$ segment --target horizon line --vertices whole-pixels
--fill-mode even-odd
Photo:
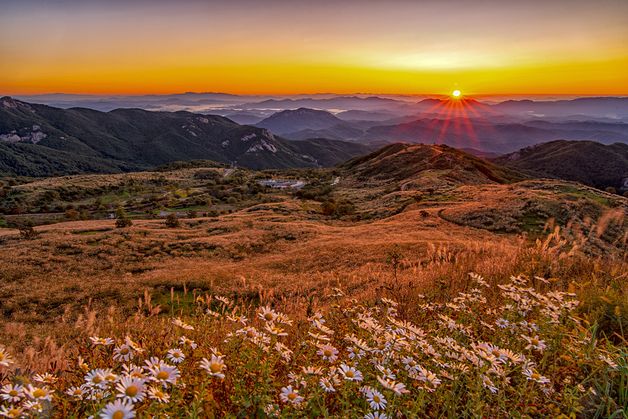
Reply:
[[[0,97],[60,95],[111,96],[163,96],[193,94],[208,94],[238,96],[296,96],[319,95],[350,96],[360,95],[379,96],[387,96],[414,97],[416,96],[447,97],[451,95],[447,93],[401,93],[349,92],[345,93],[329,92],[311,92],[289,93],[233,93],[226,91],[181,91],[177,92],[151,93],[130,93],[114,92],[110,93],[74,92],[69,93],[65,92],[11,93],[0,93]],[[496,93],[465,94],[463,91],[463,96],[468,97],[499,97],[508,96],[512,97],[519,96],[523,97],[532,96],[567,96],[590,97],[628,97],[628,92],[608,94],[604,93]]]

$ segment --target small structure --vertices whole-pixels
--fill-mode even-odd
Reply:
[[[263,186],[266,186],[277,189],[301,189],[306,183],[300,180],[272,179],[266,179],[262,180],[259,180],[258,183]]]

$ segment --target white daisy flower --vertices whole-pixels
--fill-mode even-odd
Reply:
[[[276,342],[275,345],[275,349],[280,355],[284,361],[288,362],[291,360],[293,352],[285,345],[280,342]]]
[[[143,368],[134,364],[124,364],[123,367],[123,375],[129,377],[146,380],[146,377],[145,372]]]
[[[361,372],[353,367],[351,367],[345,364],[341,364],[341,365],[338,371],[343,377],[345,380],[354,381],[361,381],[363,380],[363,376]]]
[[[132,403],[140,402],[140,401],[144,400],[146,391],[144,380],[128,377],[123,377],[118,383],[115,388],[118,393],[117,393],[116,397],[121,398]]]
[[[221,296],[215,296],[214,298],[222,303],[227,306],[229,306],[231,303],[229,299],[225,297]]]
[[[383,387],[394,392],[394,393],[398,395],[402,395],[408,393],[410,392],[408,391],[403,383],[397,382],[390,380],[386,380],[383,378],[378,376],[377,379]]]
[[[546,348],[546,345],[544,341],[540,339],[538,335],[531,337],[525,335],[521,335],[528,343],[528,344],[525,349],[529,349],[527,350],[533,349],[538,351],[541,352]]]
[[[308,334],[308,335],[317,340],[324,341],[330,341],[330,338],[326,335],[321,333],[317,333],[309,331]]]
[[[14,361],[7,351],[3,346],[0,346],[0,366],[7,367],[8,367],[15,362]]]
[[[7,406],[0,406],[0,416],[8,418],[19,418],[24,417],[24,412],[23,408],[18,406],[9,405]]]
[[[145,361],[146,365],[146,369],[149,371],[152,380],[163,384],[169,383],[174,385],[180,376],[180,372],[176,367],[169,365],[165,363],[161,360],[155,357],[154,357],[149,360]]]
[[[298,390],[295,389],[290,385],[281,389],[280,398],[284,403],[290,403],[294,405],[299,404],[305,399],[298,394]]]
[[[113,383],[117,381],[118,379],[118,375],[114,373],[111,369],[104,369],[103,372],[105,381],[106,381],[109,383]]]
[[[113,359],[120,362],[127,362],[134,358],[133,348],[125,343],[121,345],[114,348],[114,352]]]
[[[39,383],[46,384],[54,384],[59,379],[53,375],[49,373],[44,373],[42,374],[36,374],[33,376],[33,380]]]
[[[173,324],[186,330],[194,330],[194,327],[184,322],[179,318],[174,318],[176,319],[172,319],[172,324]]]
[[[14,384],[5,384],[0,390],[0,399],[1,399],[10,403],[16,403],[23,399],[25,395],[23,386],[18,384],[12,385]]]
[[[173,348],[175,349],[170,349],[167,353],[166,358],[172,362],[176,364],[178,364],[184,361],[185,357],[185,355],[182,350],[178,348]]]
[[[534,381],[540,384],[546,384],[551,383],[549,379],[539,374],[538,372],[531,368],[524,368],[523,371],[523,375],[529,380]]]
[[[258,316],[261,319],[268,322],[271,322],[276,320],[279,314],[270,308],[270,307],[266,306],[259,309]]]
[[[114,340],[111,338],[103,338],[97,337],[93,336],[95,337],[89,337],[90,340],[93,346],[109,346],[114,344]]]
[[[267,322],[264,327],[270,334],[277,336],[288,336],[288,332],[287,334],[281,327],[272,322]]]
[[[495,323],[498,327],[502,329],[508,328],[510,326],[510,322],[507,320],[502,318],[498,318]]]
[[[135,342],[128,336],[126,336],[125,339],[125,344],[129,346],[132,350],[138,353],[142,353],[144,352],[144,348],[143,350],[140,345]]]
[[[31,399],[38,401],[44,401],[42,400],[51,401],[52,399],[52,393],[55,391],[43,386],[34,386],[30,384],[25,388],[25,394]]]
[[[388,417],[385,413],[381,413],[376,411],[375,412],[371,412],[365,415],[364,418],[367,419],[388,419]]]
[[[43,403],[39,400],[29,400],[25,402],[24,402],[22,406],[22,407],[32,415],[34,413],[39,413],[43,412],[44,408]]]
[[[325,392],[330,393],[336,392],[336,390],[332,381],[332,380],[326,377],[321,377],[319,381],[320,386]]]
[[[318,355],[322,356],[323,359],[328,361],[330,362],[334,362],[338,357],[337,358],[338,351],[334,346],[327,344],[319,346],[319,350],[317,352]]]
[[[157,387],[153,387],[149,388],[148,393],[150,399],[156,400],[161,403],[168,403],[170,399],[170,395],[161,389]]]
[[[87,387],[88,386],[84,385],[79,387],[74,386],[69,388],[65,391],[66,394],[76,399],[81,400],[84,398],[87,392]]]
[[[206,370],[209,374],[211,376],[217,377],[222,379],[226,376],[223,372],[226,368],[223,358],[223,356],[212,355],[210,360],[203,358],[200,363],[200,368]]]
[[[133,408],[133,404],[126,400],[115,400],[115,401],[106,405],[100,413],[100,419],[127,419],[134,418],[136,414]]]
[[[85,396],[84,395],[85,399],[92,401],[99,401],[103,400],[107,398],[111,395],[111,391],[105,390],[99,388],[87,387],[87,392]]]
[[[240,323],[245,326],[248,322],[248,318],[243,315],[228,315],[227,318],[228,320],[236,323]]]
[[[186,346],[190,346],[190,348],[195,349],[197,348],[197,346],[196,342],[190,339],[185,336],[181,336],[183,337],[180,337],[179,342],[182,345]]]
[[[376,390],[370,389],[366,394],[367,401],[372,409],[378,410],[385,409],[387,404],[387,401],[383,395],[383,394]]]
[[[93,369],[89,373],[85,375],[84,379],[87,385],[94,387],[103,388],[107,386],[107,382],[105,378],[107,371],[100,369]]]

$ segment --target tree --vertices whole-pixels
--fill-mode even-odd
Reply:
[[[30,220],[26,220],[22,225],[18,226],[19,234],[20,232],[20,237],[24,239],[29,240],[35,239],[38,235],[39,233],[34,230],[32,221]]]
[[[175,228],[180,226],[180,224],[176,214],[174,213],[169,213],[166,218],[165,223],[168,228]]]
[[[119,207],[116,211],[116,222],[115,224],[117,228],[124,228],[132,226],[132,222],[128,217],[124,209],[125,208]]]

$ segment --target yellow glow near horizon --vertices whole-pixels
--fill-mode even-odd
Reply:
[[[455,90],[453,90],[452,94],[451,94],[453,98],[457,98],[456,99],[460,97],[461,95],[461,91],[457,89]]]
[[[493,0],[469,2],[459,0],[410,2],[403,0],[377,2],[320,0],[316,2],[268,0],[260,3],[250,0],[181,0],[177,2],[136,0],[126,2],[65,0],[61,2],[26,0],[7,4],[0,15],[0,94],[73,93],[121,94],[174,93],[188,91],[219,91],[239,94],[346,93],[451,94],[451,86],[465,85],[465,96],[531,94],[628,95],[628,2],[599,0],[605,7],[583,0],[504,2]],[[570,14],[563,13],[568,2]]]

